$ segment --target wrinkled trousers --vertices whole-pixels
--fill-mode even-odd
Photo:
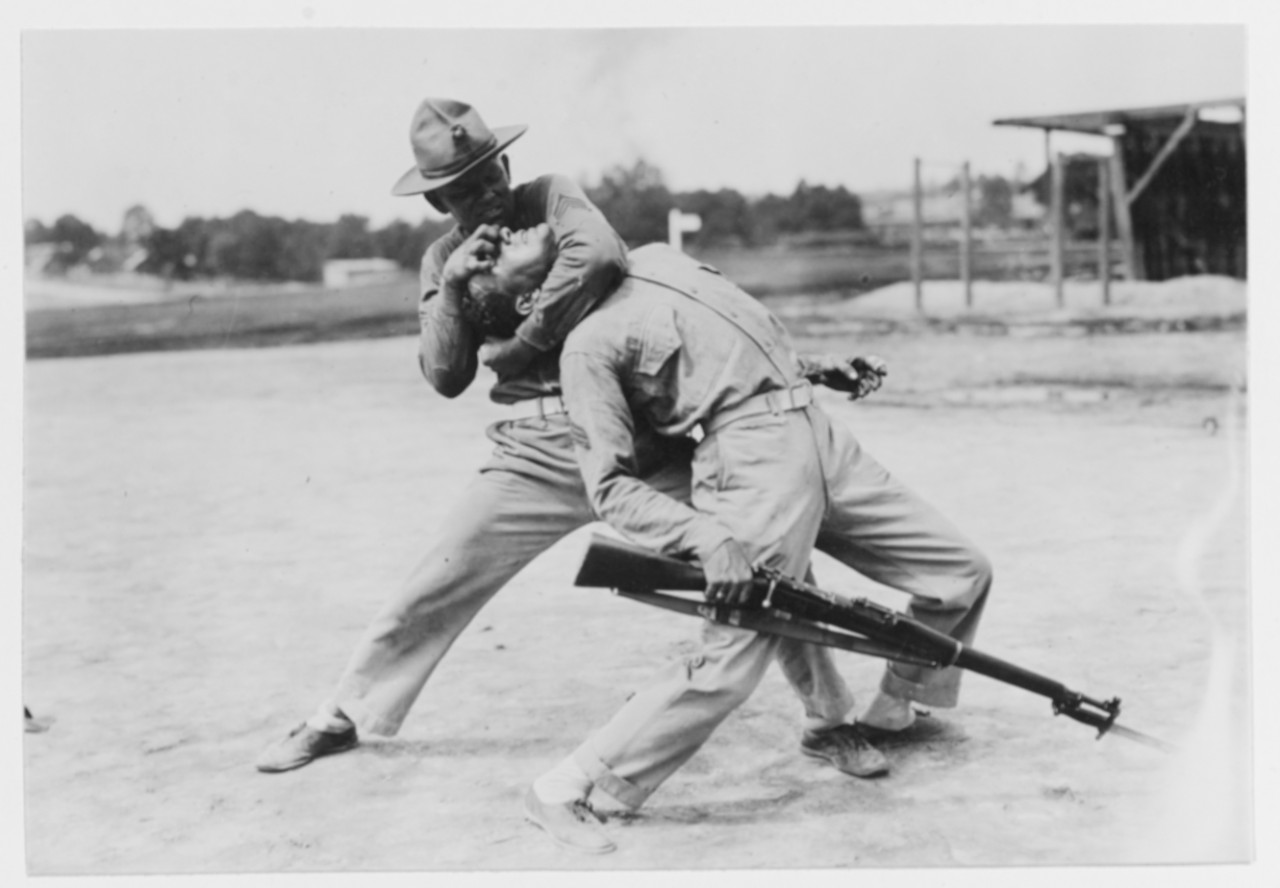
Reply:
[[[527,564],[570,532],[594,521],[573,451],[566,416],[554,416],[496,423],[487,433],[496,445],[493,457],[468,486],[434,538],[431,549],[375,617],[358,642],[328,704],[348,716],[362,733],[395,735],[435,668],[480,609]],[[774,652],[786,677],[803,704],[806,716],[842,720],[853,707],[853,699],[827,648],[788,640]],[[639,443],[644,480],[662,492],[688,503],[692,442],[659,439]]]
[[[809,408],[731,423],[703,440],[694,455],[691,505],[724,525],[743,547],[748,558],[797,577],[805,575],[814,545],[871,579],[912,594],[911,616],[967,644],[972,642],[991,583],[991,565],[944,517],[887,473],[840,423],[832,423],[820,408]],[[694,656],[668,665],[654,683],[633,695],[614,716],[575,751],[574,759],[598,788],[629,807],[637,807],[704,744],[716,727],[754,691],[784,639],[704,620],[700,648]],[[956,704],[962,670],[888,664],[880,688],[897,697],[946,708]]]

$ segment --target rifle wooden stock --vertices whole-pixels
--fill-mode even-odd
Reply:
[[[594,534],[574,584],[585,587],[610,588],[632,591],[666,590],[677,591],[704,591],[706,587],[705,575],[698,566],[653,552],[633,544]]]

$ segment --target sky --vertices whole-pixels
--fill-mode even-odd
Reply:
[[[672,190],[732,188],[747,194],[789,193],[800,180],[861,191],[908,187],[915,155],[924,158],[926,178],[947,178],[967,159],[976,173],[1036,175],[1043,166],[1046,148],[1039,130],[992,126],[996,118],[1246,96],[1245,29],[1234,24],[878,26],[447,30],[398,27],[27,30],[21,34],[22,213],[48,223],[71,212],[103,231],[116,232],[126,208],[141,203],[166,227],[189,215],[224,216],[243,210],[327,222],[346,212],[367,216],[375,226],[431,214],[419,198],[392,198],[389,187],[413,162],[408,139],[409,120],[422,97],[442,96],[470,101],[491,126],[526,123],[530,131],[509,150],[516,180],[555,171],[589,183],[614,166],[643,158],[659,167]],[[1060,139],[1054,148],[1107,150],[1102,139]]]

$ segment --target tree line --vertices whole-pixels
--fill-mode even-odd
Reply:
[[[107,235],[72,215],[63,215],[47,227],[37,219],[26,222],[26,243],[51,245],[44,269],[56,273],[82,265],[98,271],[128,270],[176,279],[227,278],[267,281],[320,281],[327,259],[382,257],[394,261],[407,270],[417,270],[424,248],[453,225],[423,205],[424,218],[414,225],[400,220],[380,228],[371,228],[367,217],[347,213],[331,224],[289,219],[244,210],[226,218],[187,217],[175,229],[158,226],[144,206],[130,207],[117,234]],[[865,233],[861,199],[843,186],[812,185],[801,180],[789,196],[767,195],[751,198],[731,189],[674,192],[666,184],[661,170],[641,159],[630,166],[613,167],[583,189],[630,246],[667,239],[667,216],[672,207],[701,217],[701,229],[687,240],[692,247],[751,247],[833,233]],[[997,177],[979,182],[993,210],[1011,200],[1007,183]]]
[[[603,175],[598,183],[583,188],[630,247],[667,239],[668,212],[673,208],[701,217],[701,229],[690,239],[701,247],[739,246],[748,247],[769,244],[791,235],[863,231],[864,227],[861,199],[842,186],[811,185],[801,180],[789,196],[767,195],[751,199],[732,189],[672,192],[665,183],[661,170],[641,159],[631,166],[617,166]]]
[[[100,272],[127,270],[174,279],[221,278],[267,281],[320,281],[326,260],[380,257],[390,259],[407,269],[417,269],[425,245],[451,228],[451,222],[426,217],[415,226],[400,220],[381,228],[371,228],[367,217],[347,213],[331,224],[286,219],[245,210],[226,218],[187,217],[175,229],[156,225],[145,208],[136,206],[127,211],[120,233],[108,236],[72,215],[64,215],[47,227],[38,220],[29,220],[24,228],[27,245],[49,244],[54,248],[44,268],[55,274],[81,265]]]

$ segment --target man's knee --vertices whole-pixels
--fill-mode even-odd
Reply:
[[[987,592],[992,585],[994,568],[989,558],[983,552],[971,547],[969,555],[969,564],[967,574],[970,580],[972,595],[975,600]]]
[[[985,598],[991,587],[993,580],[993,566],[989,558],[982,551],[970,546],[966,552],[966,556],[963,563],[956,572],[955,577],[956,582],[953,594],[946,599],[944,604],[951,608],[969,608]]]
[[[985,554],[971,546],[966,546],[961,552],[957,553],[940,576],[936,574],[924,601],[917,597],[916,606],[929,610],[946,611],[962,610],[970,608],[986,596],[993,582],[993,566]]]

